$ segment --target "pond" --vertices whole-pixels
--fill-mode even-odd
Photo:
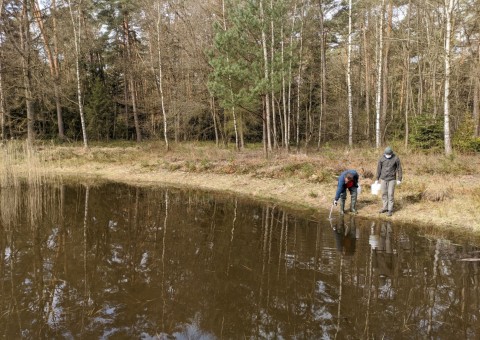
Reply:
[[[25,185],[1,188],[0,250],[3,256],[0,266],[0,334],[5,338],[102,338],[183,339],[293,338],[305,339],[356,338],[457,338],[472,339],[480,337],[480,266],[478,261],[480,246],[474,239],[460,240],[419,236],[418,228],[381,221],[370,221],[347,215],[328,221],[328,212],[315,217],[289,211],[274,205],[226,195],[171,188],[143,188],[112,183],[86,185],[54,183],[46,185]]]

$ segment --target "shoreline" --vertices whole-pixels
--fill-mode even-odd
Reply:
[[[63,167],[48,170],[47,174],[65,176],[72,179],[101,180],[150,187],[170,187],[217,192],[241,196],[245,198],[252,198],[259,201],[275,203],[296,210],[309,211],[316,215],[328,215],[331,205],[330,196],[334,195],[336,186],[329,185],[313,184],[301,179],[293,178],[285,180],[271,179],[257,179],[247,175],[230,175],[218,174],[160,170],[139,172],[109,165],[93,169]],[[358,212],[356,216],[363,219],[388,220],[399,223],[437,228],[441,231],[465,231],[480,235],[478,221],[474,221],[467,216],[459,220],[447,220],[450,202],[439,203],[437,209],[445,211],[443,215],[432,216],[426,215],[420,207],[411,206],[407,209],[401,208],[390,217],[377,213],[381,206],[381,198],[371,194],[367,188],[362,188],[362,192],[359,196],[357,204]],[[350,201],[348,194],[345,209],[349,208]],[[338,216],[338,208],[334,208],[333,214]],[[464,224],[469,219],[471,223],[469,226]]]
[[[40,173],[47,175],[87,180],[104,180],[143,186],[166,186],[211,191],[250,197],[260,201],[275,203],[296,210],[308,211],[312,215],[318,217],[329,212],[336,187],[335,173],[339,173],[337,169],[326,171],[327,165],[318,168],[314,167],[314,175],[304,176],[300,171],[307,161],[325,164],[325,159],[319,160],[309,155],[284,155],[274,160],[266,161],[261,155],[261,151],[247,151],[242,154],[220,151],[222,155],[206,153],[205,149],[191,151],[187,154],[178,151],[160,152],[140,147],[92,148],[86,151],[79,147],[62,147],[44,148]],[[394,215],[390,217],[377,213],[381,206],[381,197],[372,195],[369,191],[373,178],[361,178],[362,191],[357,202],[358,217],[363,219],[388,220],[398,223],[421,226],[441,232],[463,232],[480,236],[480,201],[476,187],[470,188],[470,183],[480,184],[480,175],[476,173],[459,176],[441,178],[439,175],[431,185],[435,186],[440,182],[454,186],[458,193],[445,187],[445,198],[429,200],[416,198],[420,194],[428,194],[430,186],[423,184],[428,176],[413,174],[407,163],[404,167],[404,181],[396,190]],[[357,160],[359,169],[363,169],[366,177],[369,172],[364,169],[365,164],[372,163],[376,155]],[[27,161],[15,166],[17,172],[25,175],[29,172]],[[470,205],[467,210],[465,206],[466,195],[470,195]],[[348,194],[345,209],[350,208],[350,199]],[[334,214],[338,215],[338,208],[334,208]],[[288,177],[284,175],[286,168],[289,172]],[[210,146],[207,152],[214,152]]]

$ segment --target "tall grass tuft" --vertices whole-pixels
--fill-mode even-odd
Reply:
[[[46,171],[46,161],[53,156],[48,152],[42,151],[41,147],[33,146],[26,142],[14,141],[10,141],[0,147],[0,156],[2,160],[0,164],[0,202],[2,207],[0,217],[3,225],[9,227],[11,222],[15,220],[16,216],[26,209],[30,215],[31,225],[37,225],[35,223],[42,214],[47,203],[56,201],[56,195],[52,195],[53,199],[47,198],[42,185],[47,182]],[[48,211],[55,211],[54,208]],[[53,176],[53,180],[58,179]]]
[[[16,176],[15,166],[19,163],[20,153],[19,149],[19,144],[14,141],[10,141],[0,146],[0,157],[2,161],[0,164],[0,188],[3,188],[11,186],[16,186],[18,183],[18,176]]]

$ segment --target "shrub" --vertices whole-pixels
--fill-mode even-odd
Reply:
[[[472,118],[467,118],[460,126],[454,135],[453,142],[453,147],[457,150],[463,152],[480,152],[480,137],[473,137],[474,128],[475,124]]]
[[[427,150],[437,151],[443,148],[444,142],[443,122],[440,120],[436,120],[431,117],[424,115],[417,117],[413,122],[412,127],[412,132],[409,138],[411,145],[416,148]]]

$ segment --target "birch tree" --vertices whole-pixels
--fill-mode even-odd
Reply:
[[[81,52],[80,48],[81,42],[81,10],[82,0],[79,0],[77,6],[76,17],[74,14],[74,10],[72,5],[71,0],[66,0],[69,6],[70,16],[72,24],[73,34],[74,38],[75,56],[76,80],[77,86],[77,94],[78,106],[80,117],[83,140],[84,148],[87,149],[88,147],[88,140],[86,130],[82,87],[81,77],[80,60]]]
[[[456,4],[456,0],[445,0],[445,41],[444,60],[445,68],[444,91],[444,147],[446,156],[452,153],[451,137],[450,132],[450,95],[451,55],[451,47],[452,29],[454,9]]]
[[[352,148],[353,146],[353,119],[352,98],[352,94],[351,71],[352,73],[351,67],[352,33],[352,0],[349,0],[348,24],[348,41],[347,64],[347,80],[348,102],[348,110],[349,130],[348,135],[349,147]]]
[[[162,29],[161,28],[162,24],[161,20],[162,16],[161,11],[161,4],[159,0],[156,4],[157,13],[156,24],[157,51],[158,55],[158,73],[156,78],[157,82],[157,86],[160,97],[162,114],[163,120],[163,131],[165,143],[167,151],[169,150],[169,144],[167,130],[168,132],[167,125],[167,118],[164,101],[163,80],[162,55],[161,42]]]
[[[379,15],[377,16],[376,45],[376,66],[377,70],[376,87],[376,125],[375,129],[376,133],[375,135],[376,145],[376,149],[380,148],[381,144],[381,139],[380,120],[381,110],[382,76],[383,64],[382,66],[383,58],[383,21],[385,0],[382,0],[380,11]]]
[[[320,110],[318,138],[318,143],[317,148],[320,148],[321,143],[322,139],[322,126],[323,118],[325,114],[327,107],[327,93],[326,88],[327,84],[326,77],[326,43],[325,20],[325,13],[323,5],[323,1],[319,2],[319,7],[320,45],[320,88]],[[302,21],[302,28],[303,26],[303,19]]]

